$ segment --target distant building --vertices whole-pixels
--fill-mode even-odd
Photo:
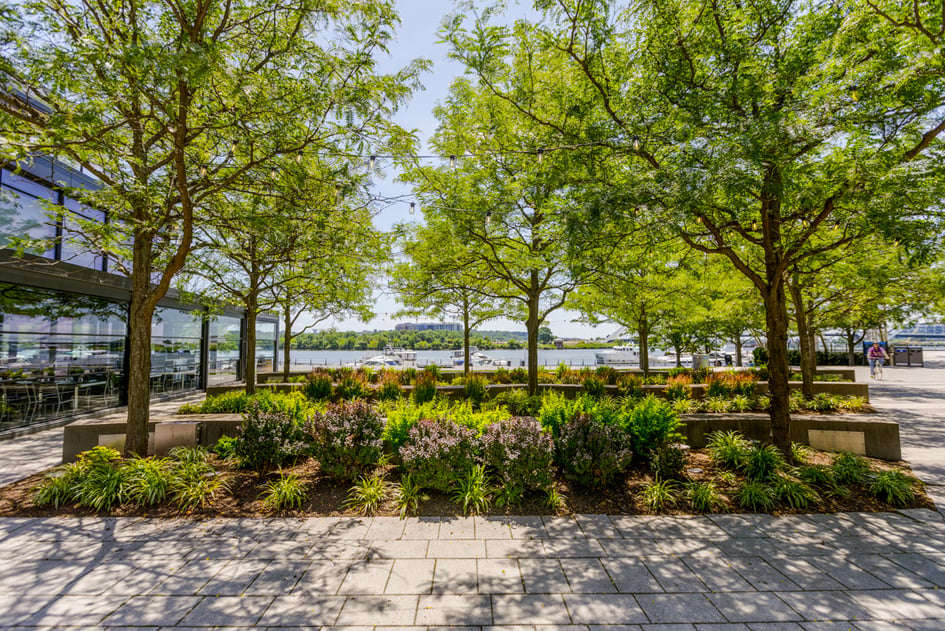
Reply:
[[[458,323],[401,323],[395,325],[395,331],[462,331],[462,325]]]
[[[889,337],[891,344],[930,345],[940,345],[945,344],[945,324],[939,324],[925,323],[906,328],[899,329],[892,332]]]

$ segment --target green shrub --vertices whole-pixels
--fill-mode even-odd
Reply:
[[[135,457],[124,464],[124,486],[121,493],[123,501],[145,506],[152,506],[162,503],[167,496],[174,478],[172,463],[167,459]]]
[[[498,367],[495,372],[493,378],[493,382],[497,384],[508,384],[513,383],[509,372],[506,368],[502,367]]]
[[[677,484],[674,480],[664,479],[656,479],[645,486],[642,492],[641,498],[644,505],[655,512],[659,512],[668,507],[675,506],[678,499]]]
[[[466,399],[471,402],[474,406],[479,406],[486,400],[487,396],[486,380],[483,376],[471,374],[466,380],[464,386],[464,391]]]
[[[806,465],[799,467],[796,471],[796,475],[801,481],[810,486],[817,488],[827,497],[847,497],[851,494],[848,488],[837,483],[832,468],[818,465]]]
[[[680,479],[684,477],[684,471],[688,449],[687,445],[676,443],[669,443],[661,446],[651,452],[649,460],[649,466],[651,471],[657,479]]]
[[[442,419],[422,419],[410,428],[406,442],[400,449],[399,453],[405,472],[412,474],[417,484],[424,487],[449,492],[457,475],[468,470],[478,462],[479,443],[475,431],[465,427],[448,418]]]
[[[836,456],[831,468],[835,479],[839,484],[861,484],[867,482],[871,472],[871,470],[866,460],[859,456],[848,452],[843,452]]]
[[[671,402],[672,409],[679,415],[692,413],[696,411],[698,407],[697,402],[691,399],[678,399]]]
[[[753,398],[742,394],[736,394],[729,400],[728,405],[729,411],[741,413],[753,410],[757,405]]]
[[[504,406],[512,416],[537,416],[542,404],[541,398],[537,396],[529,396],[527,390],[517,388],[499,392],[491,401],[497,406]]]
[[[577,413],[577,402],[566,398],[563,394],[553,391],[548,391],[543,395],[538,417],[543,428],[551,433],[553,438],[557,439],[561,430]]]
[[[222,436],[220,438],[214,447],[214,451],[220,459],[227,460],[235,457],[236,445],[238,441],[237,437],[229,436]]]
[[[183,405],[179,410],[179,414],[241,414],[247,411],[253,398],[243,390],[226,392],[218,395],[209,396],[203,401],[199,403]]]
[[[686,495],[691,507],[695,512],[702,513],[712,513],[724,507],[724,499],[718,491],[717,486],[711,482],[691,482],[686,487]]]
[[[431,401],[436,397],[437,391],[437,379],[436,374],[428,369],[426,369],[417,375],[413,395],[414,403],[421,404]]]
[[[607,385],[616,385],[619,373],[613,366],[602,365],[604,366],[598,366],[593,373],[602,380]]]
[[[785,462],[782,453],[773,445],[765,445],[755,444],[746,452],[743,468],[744,473],[749,480],[761,482],[769,482],[773,480],[779,471],[784,470]]]
[[[335,387],[335,397],[343,401],[358,399],[365,399],[369,398],[372,392],[365,374],[359,371],[343,374]]]
[[[304,482],[295,474],[285,474],[281,472],[278,477],[266,483],[262,496],[263,504],[266,509],[272,511],[282,511],[301,508],[308,495]]]
[[[673,401],[681,399],[687,399],[692,398],[692,388],[691,390],[692,378],[687,374],[680,374],[667,377],[666,382],[665,395],[668,400]]]
[[[509,376],[511,380],[511,383],[519,384],[523,384],[528,383],[528,373],[527,369],[521,367],[517,367],[509,370]]]
[[[776,505],[776,498],[774,490],[771,486],[763,482],[752,480],[747,480],[742,484],[735,497],[736,502],[743,508],[756,512],[768,512],[774,509]]]
[[[796,509],[806,509],[820,501],[818,494],[808,485],[796,480],[783,476],[778,476],[775,481],[773,487],[775,498],[781,503]]]
[[[488,509],[491,505],[491,497],[492,490],[489,484],[489,480],[484,465],[474,465],[456,480],[455,486],[452,497],[453,501],[461,506],[464,514],[478,514]]]
[[[171,498],[181,512],[188,512],[209,506],[216,497],[216,493],[227,488],[225,481],[207,463],[179,463],[174,472],[174,476],[170,488]]]
[[[542,489],[550,487],[553,481],[552,467],[554,455],[554,444],[549,433],[543,431],[536,419],[525,417],[514,417],[489,426],[482,437],[482,447],[484,463],[502,483],[505,503],[516,503],[513,499],[521,497],[525,490]]]
[[[602,487],[613,483],[631,462],[633,455],[631,440],[628,434],[619,427],[605,424],[587,414],[580,414],[561,428],[559,437],[555,442],[555,457],[565,476],[584,486],[591,487]]]
[[[802,444],[795,442],[791,442],[791,454],[793,462],[797,464],[804,464],[808,462],[813,454],[810,448]]]
[[[729,400],[722,396],[712,396],[706,398],[703,402],[701,407],[705,412],[712,413],[724,413],[729,411],[731,406]]]
[[[42,482],[33,489],[33,504],[39,507],[51,506],[56,509],[76,501],[76,489],[79,482],[86,472],[86,466],[79,462],[62,464],[45,476]]]
[[[510,413],[504,409],[494,408],[475,411],[470,401],[462,401],[454,404],[446,403],[445,416],[450,418],[457,423],[474,431],[478,437],[483,434],[487,427],[493,424],[510,418]]]
[[[385,369],[381,371],[379,378],[379,386],[376,391],[378,399],[382,400],[397,400],[401,398],[402,392],[401,378],[397,371]]]
[[[116,450],[104,447],[97,447],[78,455],[78,461],[82,469],[82,474],[77,477],[73,492],[76,501],[81,505],[92,509],[96,511],[107,510],[121,501],[124,475],[120,465],[121,457],[120,453]]]
[[[435,404],[430,402],[421,405],[417,405],[408,401],[402,400],[389,407],[385,407],[387,420],[382,438],[387,445],[396,453],[406,441],[410,430],[421,418],[433,418],[438,416]]]
[[[731,430],[713,432],[708,436],[706,446],[711,459],[718,466],[733,469],[741,469],[751,446],[749,441],[739,432]]]
[[[616,382],[618,395],[626,397],[641,398],[644,396],[643,380],[638,376],[631,373],[623,373],[617,377]]]
[[[261,471],[280,466],[297,458],[304,453],[307,447],[304,434],[300,425],[289,414],[281,412],[265,412],[260,409],[258,403],[254,403],[249,412],[244,415],[234,452],[239,467]]]
[[[369,477],[361,476],[349,490],[349,494],[344,504],[345,508],[355,509],[359,514],[368,515],[372,514],[378,510],[385,499],[389,489],[383,477],[375,475]]]
[[[380,415],[374,407],[362,400],[329,405],[325,412],[315,414],[307,424],[305,430],[309,436],[310,452],[320,464],[322,472],[334,478],[350,479],[377,464],[383,452],[382,436],[385,425]]]
[[[303,390],[305,396],[314,401],[328,400],[332,397],[333,385],[333,381],[331,375],[327,370],[317,369],[308,374],[306,384]]]
[[[393,499],[394,505],[398,510],[402,520],[409,514],[417,514],[420,502],[430,498],[422,492],[422,487],[415,482],[410,474],[402,476],[400,483],[393,485]]]
[[[679,432],[680,424],[678,416],[670,404],[651,395],[647,397],[631,410],[627,418],[627,428],[630,434],[631,444],[634,452],[641,458],[649,458],[652,453],[665,445],[683,438]]]
[[[904,506],[913,502],[915,498],[913,487],[916,481],[899,471],[882,471],[876,475],[870,486],[870,492],[878,499],[895,506]]]
[[[600,397],[605,395],[606,391],[605,383],[603,379],[595,375],[589,375],[584,377],[582,383],[584,392],[591,396],[595,396]]]

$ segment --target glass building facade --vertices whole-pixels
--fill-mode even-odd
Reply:
[[[83,224],[109,221],[106,213],[84,207],[51,184],[66,179],[68,187],[96,185],[94,181],[66,167],[39,159],[29,167],[0,169],[0,436],[25,427],[65,422],[74,415],[119,406],[126,402],[127,324],[130,296],[130,279],[109,272],[108,258],[81,243]],[[201,307],[180,302],[172,292],[159,305],[152,322],[150,389],[154,393],[183,393],[242,379],[245,344],[245,318],[238,308],[211,315]],[[265,313],[257,319],[257,362],[260,368],[275,368],[278,319]],[[11,248],[15,245],[26,252],[22,255]],[[42,239],[45,245],[28,247]]]

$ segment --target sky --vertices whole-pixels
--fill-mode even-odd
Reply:
[[[422,153],[429,154],[426,141],[436,130],[437,122],[432,112],[435,105],[446,98],[452,79],[463,73],[463,65],[449,59],[447,44],[437,44],[439,27],[444,16],[453,11],[454,3],[450,0],[395,0],[402,23],[396,34],[396,41],[390,45],[390,57],[379,60],[381,72],[390,72],[406,65],[413,59],[420,57],[431,60],[433,68],[422,77],[423,90],[415,93],[410,102],[399,111],[394,121],[406,129],[414,131],[422,143]],[[392,181],[394,174],[387,170],[386,178],[375,180],[375,192],[379,197],[404,199],[402,203],[393,204],[385,208],[375,219],[375,226],[386,231],[400,221],[421,221],[420,213],[409,215],[410,188]],[[334,328],[340,330],[391,330],[397,322],[417,321],[417,318],[397,319],[392,315],[401,308],[395,297],[381,292],[376,297],[374,319],[366,323],[356,320],[328,320],[319,325],[319,329]],[[610,335],[619,326],[612,324],[595,327],[574,321],[580,314],[560,310],[551,314],[546,324],[556,336],[590,338]],[[526,330],[522,321],[498,319],[484,324],[481,328],[488,330]],[[511,20],[534,15],[529,3],[509,0],[507,14]]]

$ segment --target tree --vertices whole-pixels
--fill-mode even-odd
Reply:
[[[945,97],[939,29],[924,29],[881,17],[867,5],[807,4],[792,0],[746,4],[732,0],[707,4],[667,0],[639,1],[622,13],[608,0],[551,0],[542,4],[551,19],[533,38],[568,62],[560,80],[582,104],[594,93],[598,114],[581,134],[556,124],[525,96],[508,89],[500,94],[542,129],[559,131],[561,142],[613,145],[615,159],[630,155],[623,180],[627,190],[694,249],[723,257],[753,285],[764,305],[769,361],[772,440],[790,459],[787,290],[784,281],[794,265],[880,229],[926,247],[937,226],[934,208],[942,193],[937,138],[945,128],[939,111]],[[510,44],[506,34],[481,24],[477,31],[476,73],[488,74],[496,56]]]
[[[256,382],[256,318],[261,313],[279,307],[284,308],[285,339],[291,340],[291,327],[299,313],[289,297],[301,303],[299,292],[304,289],[310,303],[317,308],[345,312],[355,302],[362,306],[370,292],[369,269],[379,269],[387,257],[387,246],[373,226],[367,206],[350,195],[337,201],[333,188],[323,184],[324,178],[314,177],[318,165],[316,160],[295,160],[298,173],[278,170],[268,192],[249,190],[241,195],[230,194],[220,198],[220,204],[211,206],[208,220],[198,227],[199,256],[187,269],[181,282],[206,298],[224,303],[238,303],[246,309],[246,341],[243,359],[246,393],[254,394]],[[352,261],[357,261],[362,269],[356,269]]]
[[[464,264],[465,261],[476,260],[472,253],[463,252],[464,244],[457,237],[452,225],[431,215],[424,226],[407,224],[398,227],[400,245],[404,259],[393,268],[391,283],[406,308],[397,315],[429,315],[433,317],[460,319],[463,327],[464,374],[468,376],[470,369],[470,339],[472,330],[487,321],[501,316],[504,311],[502,303],[490,294],[488,274],[478,267]]]
[[[264,180],[273,159],[306,151],[330,149],[336,137],[359,132],[357,122],[366,112],[388,109],[406,97],[420,65],[388,77],[373,74],[374,58],[387,42],[397,17],[389,2],[320,2],[304,0],[264,6],[246,1],[199,0],[183,5],[167,0],[129,0],[101,3],[44,0],[16,6],[20,14],[0,65],[9,89],[0,94],[0,132],[5,137],[4,158],[16,161],[38,153],[56,156],[81,166],[104,184],[100,191],[69,191],[74,198],[108,213],[109,223],[87,226],[94,248],[108,253],[132,282],[129,334],[127,453],[146,453],[149,410],[150,335],[153,312],[186,262],[193,242],[195,218],[201,216],[208,201],[244,179]],[[31,108],[28,97],[44,105]]]
[[[555,339],[553,333],[549,327],[544,326],[539,328],[538,335],[538,339],[539,343],[546,344],[552,343]]]

